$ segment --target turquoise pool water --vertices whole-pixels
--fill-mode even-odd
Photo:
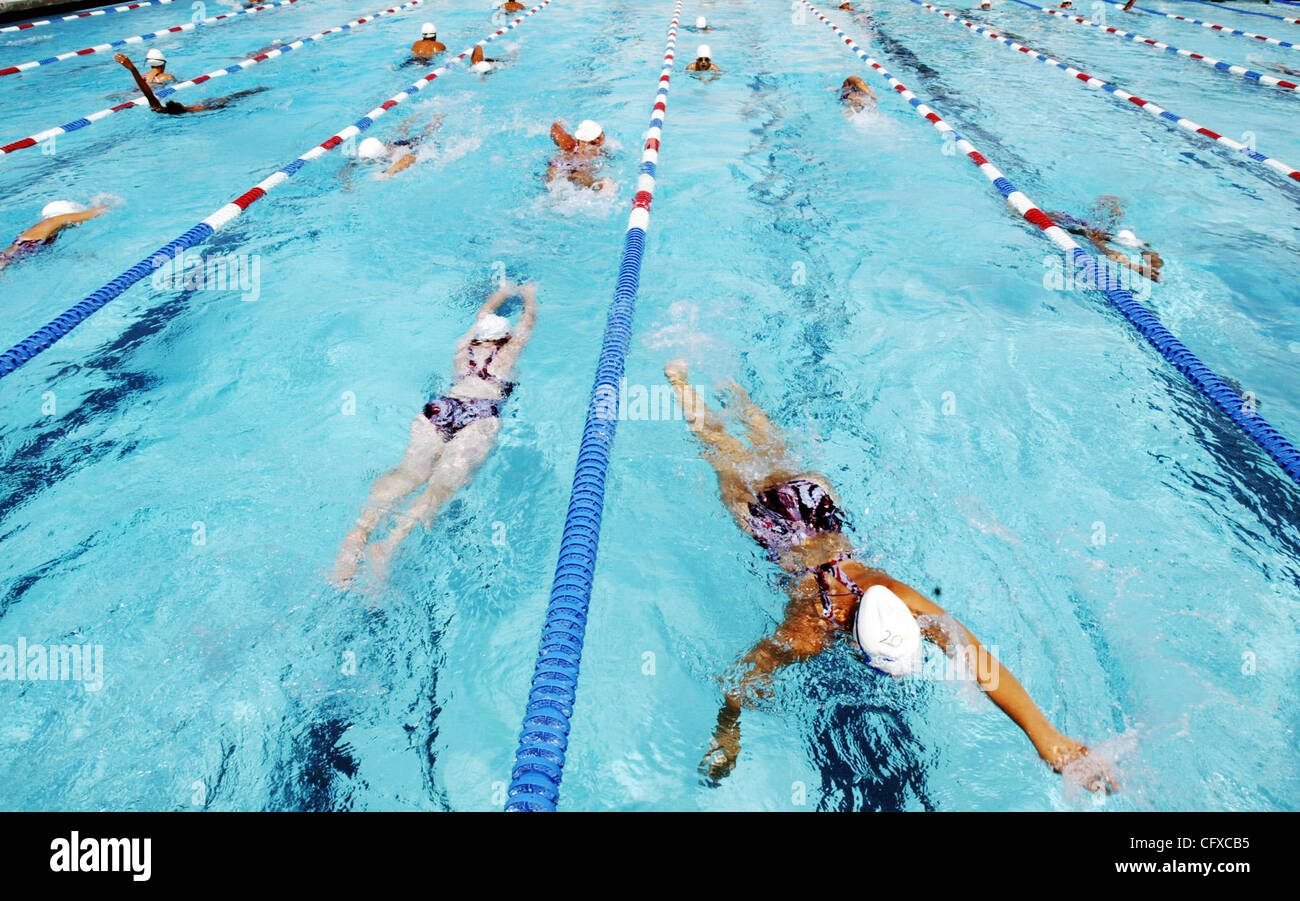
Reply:
[[[763,710],[745,712],[742,762],[719,789],[696,776],[720,700],[718,677],[779,620],[785,599],[776,571],[718,503],[715,480],[681,420],[623,421],[616,446],[562,806],[568,809],[1295,809],[1300,792],[1296,734],[1300,513],[1296,490],[1096,295],[1044,287],[1053,248],[1005,207],[980,174],[817,23],[779,0],[687,3],[682,24],[706,14],[722,78],[706,84],[675,70],[628,376],[630,388],[661,385],[664,361],[684,355],[703,386],[735,376],[841,492],[865,555],[939,600],[999,652],[1062,731],[1119,755],[1126,790],[1101,802],[1063,783],[994,707],[961,682],[897,683],[864,670],[846,646],[784,673]],[[416,167],[379,182],[336,153],[311,164],[205,245],[256,265],[256,288],[188,291],[141,283],[0,385],[0,642],[102,645],[103,688],[35,680],[2,683],[0,806],[24,809],[499,809],[504,798],[603,322],[673,4],[556,0],[492,49],[509,64],[486,77],[455,71],[383,118],[369,133],[392,139],[406,115],[444,120]],[[902,0],[865,0],[861,14],[826,12],[966,136],[1043,208],[1081,211],[1106,192],[1126,200],[1125,222],[1158,247],[1167,267],[1146,302],[1208,365],[1240,382],[1280,431],[1299,437],[1300,193],[1237,158]],[[185,102],[261,85],[270,89],[219,113],[165,120],[136,109],[0,161],[0,233],[16,236],[54,198],[114,198],[114,209],[0,275],[7,346],[418,77],[405,51],[429,18],[453,54],[492,31],[490,5],[450,2],[394,15],[180,95]],[[493,456],[432,527],[406,543],[386,584],[335,591],[325,576],[372,479],[399,459],[414,412],[448,377],[452,346],[501,272],[538,282],[542,314]],[[1295,96],[1000,1],[991,12],[947,6],[1192,119],[1300,166]],[[125,99],[126,74],[103,53],[0,79],[3,143]],[[378,10],[380,3],[308,1],[158,41],[181,78]],[[615,200],[543,187],[552,119],[599,119],[614,145]],[[5,65],[188,20],[172,5],[0,36]],[[1296,52],[1145,15],[1136,31],[1236,63],[1287,62]],[[1142,3],[1288,39],[1300,27],[1188,3]],[[858,73],[882,96],[878,112],[849,121],[837,109],[837,85]],[[692,57],[697,36],[683,29],[678,61]]]

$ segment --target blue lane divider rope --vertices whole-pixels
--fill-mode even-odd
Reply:
[[[630,341],[650,206],[653,198],[660,140],[665,114],[682,0],[677,1],[669,29],[665,54],[626,234],[617,285],[611,302],[582,438],[554,577],[516,755],[505,810],[513,812],[550,812],[556,810],[575,698],[597,554],[608,465],[617,425],[619,386]]]
[[[1202,362],[1121,284],[1106,267],[1084,249],[1021,191],[972,144],[864,50],[850,37],[807,0],[798,0],[863,62],[879,74],[917,113],[945,136],[951,135],[956,148],[970,159],[999,192],[1011,207],[1063,251],[1073,265],[1083,273],[1084,284],[1093,285],[1134,327],[1149,343],[1247,436],[1260,446],[1296,484],[1300,485],[1300,450],[1273,427],[1223,379]]]

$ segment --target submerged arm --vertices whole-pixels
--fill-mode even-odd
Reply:
[[[711,748],[700,768],[709,783],[715,785],[735,768],[740,749],[740,717],[742,708],[763,694],[772,674],[780,668],[816,655],[829,646],[830,633],[824,621],[788,616],[772,636],[759,641],[742,660],[746,668],[737,686],[728,692],[718,715]]]

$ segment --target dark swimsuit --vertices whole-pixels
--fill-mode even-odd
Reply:
[[[843,513],[836,505],[830,494],[821,484],[805,478],[798,478],[760,491],[749,505],[749,529],[754,538],[766,549],[773,560],[778,560],[782,554],[817,534],[842,533],[847,522]],[[820,592],[823,617],[833,619],[834,611],[832,598],[845,593],[830,591],[827,575],[832,575],[850,589],[848,593],[860,599],[863,593],[859,586],[841,570],[840,564],[851,557],[846,553],[807,571],[814,575]]]
[[[472,374],[482,380],[496,385],[501,393],[499,398],[464,398],[447,395],[436,398],[425,404],[423,414],[437,430],[444,441],[450,441],[457,433],[478,420],[499,416],[502,405],[514,389],[515,384],[487,371],[496,353],[508,339],[497,343],[485,361],[477,365],[470,359],[470,369]]]
[[[11,262],[33,253],[40,248],[54,242],[54,237],[45,239],[28,239],[16,238],[8,248],[0,252],[0,257],[6,261]]]

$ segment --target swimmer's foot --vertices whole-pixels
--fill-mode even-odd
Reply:
[[[689,367],[686,359],[678,359],[668,362],[663,369],[667,378],[674,386],[680,387],[688,385],[689,371]]]
[[[345,540],[335,564],[334,570],[329,580],[334,587],[340,589],[347,589],[356,577],[364,547],[367,538],[351,533]]]

